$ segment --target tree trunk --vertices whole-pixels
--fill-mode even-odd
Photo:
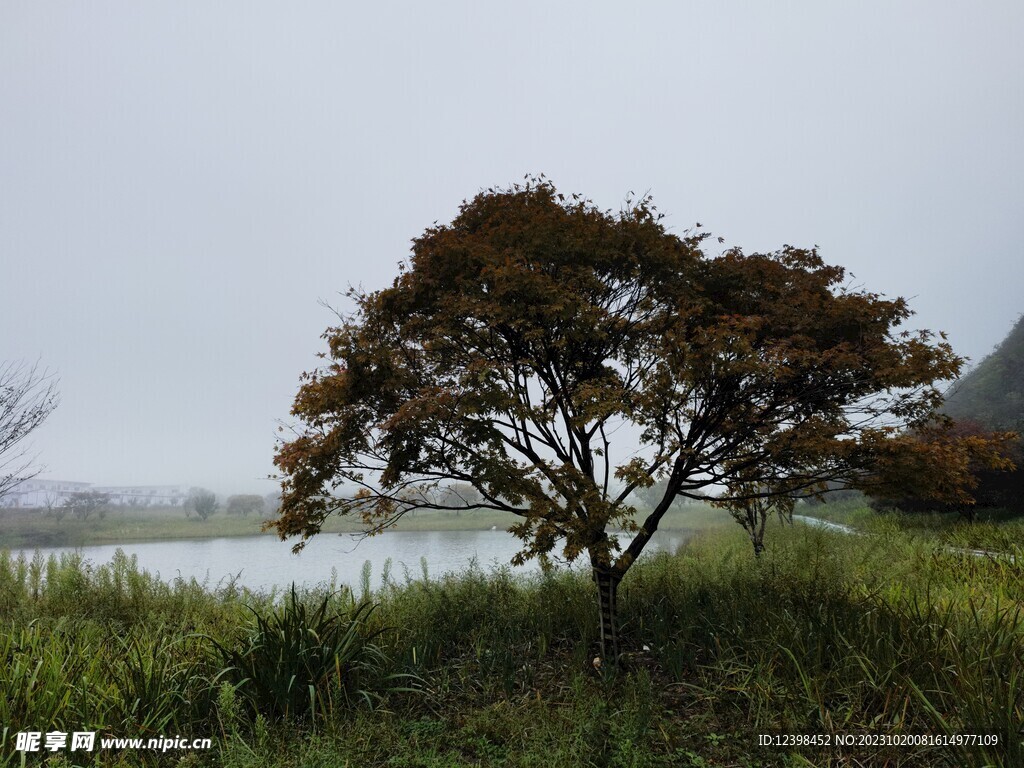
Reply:
[[[768,517],[768,510],[758,508],[758,518],[751,520],[750,537],[756,558],[760,558],[764,550],[764,540],[766,525]]]
[[[593,569],[593,577],[598,589],[600,628],[600,644],[602,665],[608,665],[617,666],[619,659],[619,647],[617,631],[617,588],[622,576],[607,568],[596,566]]]

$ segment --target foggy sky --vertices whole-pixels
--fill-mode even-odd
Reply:
[[[390,283],[413,238],[435,221],[450,221],[463,197],[543,171],[564,192],[577,192],[616,210],[629,192],[650,193],[677,233],[696,223],[747,251],[818,244],[825,261],[846,266],[865,290],[911,298],[915,327],[945,329],[957,351],[978,361],[1005,335],[1024,308],[1024,148],[1024,3],[958,3],[399,3],[0,2],[0,359],[38,360],[59,375],[62,403],[33,440],[45,477],[109,484],[190,483],[225,492],[270,491],[276,420],[286,418],[302,372],[316,365],[321,333],[335,318],[320,302],[344,306],[340,294],[350,283],[374,290]]]

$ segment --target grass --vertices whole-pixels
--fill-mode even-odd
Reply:
[[[228,585],[215,593],[194,582],[159,583],[124,555],[99,568],[72,556],[49,560],[0,557],[0,721],[8,731],[0,750],[0,764],[17,764],[10,735],[19,730],[102,728],[126,736],[157,734],[214,737],[213,753],[102,755],[103,765],[347,766],[1009,766],[1024,765],[1024,671],[1024,563],[958,555],[886,521],[887,536],[856,537],[800,526],[771,525],[766,555],[757,561],[743,532],[732,526],[700,535],[675,556],[659,555],[639,563],[621,584],[620,605],[627,656],[625,672],[600,674],[591,665],[597,642],[594,587],[584,575],[554,571],[526,579],[474,569],[457,576],[387,584],[368,597],[376,608],[362,608],[350,591],[331,584],[299,595],[251,594]],[[961,732],[995,734],[1001,741],[995,747],[758,747],[758,733],[942,734]],[[335,642],[372,649],[356,659],[362,671],[351,680],[328,665]],[[298,683],[314,697],[309,708],[293,699],[278,659],[313,667]],[[253,695],[244,682],[263,675],[270,683],[268,696]]]
[[[187,518],[182,510],[170,508],[140,509],[124,509],[114,507],[102,519],[95,515],[84,521],[70,516],[58,520],[38,510],[0,510],[0,546],[10,549],[44,547],[70,547],[154,540],[208,538],[255,535],[260,533],[261,520],[251,517],[227,516],[220,513],[204,521],[194,516]]]

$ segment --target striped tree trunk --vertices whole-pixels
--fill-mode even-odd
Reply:
[[[617,590],[621,575],[607,568],[596,566],[593,569],[593,577],[598,589],[600,617],[600,642],[602,665],[608,665],[617,666],[620,656],[617,629],[618,622],[617,613]]]

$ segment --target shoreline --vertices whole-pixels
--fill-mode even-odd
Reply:
[[[261,530],[261,522],[254,519],[214,516],[206,521],[160,512],[133,511],[125,513],[115,511],[102,519],[78,520],[58,520],[36,516],[35,512],[9,513],[0,518],[0,551],[82,547],[172,541],[265,536],[277,537],[277,532]],[[487,510],[456,515],[444,512],[434,512],[404,517],[391,530],[398,532],[431,532],[505,530],[518,520],[513,515]],[[662,530],[686,530],[696,532],[734,523],[719,511],[696,505],[691,508],[669,511],[658,528]],[[335,517],[326,520],[320,534],[363,533],[364,529],[357,520]],[[292,537],[287,541],[298,542],[301,537]]]

